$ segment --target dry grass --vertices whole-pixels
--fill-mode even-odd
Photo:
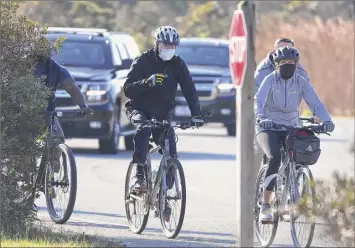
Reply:
[[[116,242],[112,240],[107,239],[95,236],[87,235],[85,233],[79,234],[67,231],[59,230],[54,231],[47,227],[43,226],[36,226],[31,228],[24,234],[19,234],[15,236],[11,237],[3,236],[1,239],[0,247],[124,247],[120,242]]]
[[[270,50],[274,41],[280,37],[289,37],[295,40],[296,46],[300,51],[301,55],[301,62],[307,71],[320,97],[333,115],[339,115],[352,116],[355,114],[354,107],[354,56],[354,21],[344,21],[340,19],[323,21],[316,17],[314,20],[298,20],[294,22],[286,22],[279,18],[274,16],[266,16],[257,28],[256,53],[258,63]]]

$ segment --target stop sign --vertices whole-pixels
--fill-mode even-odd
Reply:
[[[229,37],[230,39],[229,43],[230,63],[230,68],[235,86],[242,87],[244,79],[247,63],[247,31],[246,24],[243,11],[241,10],[235,10],[232,21],[230,31]]]

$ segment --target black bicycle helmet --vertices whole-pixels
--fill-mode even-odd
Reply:
[[[160,42],[169,45],[173,45],[177,46],[180,44],[180,40],[179,35],[177,31],[174,27],[168,26],[160,26],[155,32],[155,38],[156,42]]]
[[[273,54],[272,57],[273,57],[273,61],[276,62],[276,63],[281,61],[282,60],[294,60],[297,62],[299,62],[300,56],[298,51],[296,48],[289,46],[284,46],[277,49],[276,50]]]

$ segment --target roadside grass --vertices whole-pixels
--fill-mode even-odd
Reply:
[[[36,226],[29,229],[27,233],[20,235],[16,235],[12,237],[2,236],[1,239],[1,243],[0,247],[126,247],[119,242],[96,236],[81,234],[76,233],[67,231],[54,231],[47,227],[40,226]]]

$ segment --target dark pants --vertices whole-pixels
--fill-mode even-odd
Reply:
[[[266,155],[268,159],[268,168],[266,172],[264,183],[264,187],[266,187],[266,190],[272,191],[275,184],[277,174],[281,161],[281,145],[284,144],[287,132],[283,131],[266,130],[259,133],[256,138],[261,148]]]
[[[158,145],[162,139],[162,134],[166,131],[162,128],[157,128],[151,129],[150,127],[143,124],[133,124],[137,126],[137,130],[133,138],[134,142],[134,150],[132,162],[140,164],[145,164],[148,151],[149,141],[151,134],[153,135],[154,142]],[[127,110],[127,115],[131,122],[134,120],[148,120],[152,118],[150,115],[140,110],[134,109]],[[173,128],[169,132],[169,144],[170,154],[174,156],[177,152],[176,149],[175,134]],[[165,118],[155,118],[159,121],[165,120],[169,120],[170,116],[165,116]]]

